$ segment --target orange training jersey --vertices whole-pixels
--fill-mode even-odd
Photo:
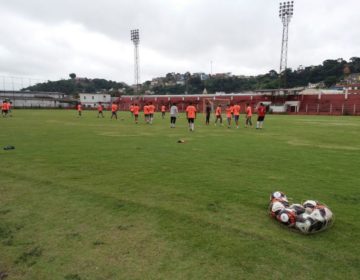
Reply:
[[[166,108],[163,104],[161,107],[161,112],[165,112],[166,110]]]
[[[103,111],[103,106],[99,104],[97,108],[99,112]]]
[[[216,116],[220,116],[222,112],[221,107],[217,107],[216,110],[215,114]]]
[[[147,115],[149,114],[149,106],[147,105],[146,104],[143,108],[144,114]]]
[[[78,112],[79,111],[82,111],[82,106],[79,104],[77,107]]]
[[[133,108],[133,111],[134,115],[138,115],[139,113],[139,106],[135,105]]]
[[[133,112],[134,108],[134,106],[132,104],[130,107],[130,111]]]
[[[239,116],[240,114],[240,109],[241,109],[240,105],[234,105],[233,108],[233,112],[235,116]]]
[[[117,104],[112,104],[111,108],[112,112],[116,112],[118,109],[118,108]]]
[[[233,110],[233,106],[230,106],[231,112],[232,115],[234,111]]]
[[[233,110],[232,111],[232,107],[227,107],[226,110],[226,114],[227,118],[231,118]]]
[[[250,117],[251,115],[252,117],[252,109],[249,105],[246,109],[246,115]]]
[[[152,104],[148,106],[149,110],[149,114],[154,114],[155,110],[155,106]]]
[[[196,108],[194,106],[190,105],[189,106],[188,105],[186,109],[187,117],[187,118],[191,118],[189,119],[195,118],[196,114]]]

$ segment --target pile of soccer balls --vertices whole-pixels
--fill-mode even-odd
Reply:
[[[329,208],[325,205],[317,201],[313,200],[308,200],[301,204],[290,204],[286,195],[280,191],[276,191],[270,195],[269,214],[282,224],[288,227],[296,229],[305,234],[314,233],[324,230],[332,225],[334,218],[333,214]]]

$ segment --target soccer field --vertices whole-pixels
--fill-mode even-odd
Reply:
[[[75,111],[15,110],[12,118],[0,118],[0,146],[13,145],[15,150],[0,150],[0,279],[235,279],[360,279],[360,224],[358,220],[360,196],[360,117],[296,116],[266,116],[263,130],[242,127],[238,129],[204,124],[204,117],[200,114],[195,124],[195,132],[189,132],[183,115],[179,118],[176,129],[170,129],[169,114],[164,121],[157,114],[153,125],[134,124],[128,112],[120,112],[118,120],[110,120],[110,113],[103,119],[97,119],[95,111],[85,111],[80,119]],[[281,226],[267,215],[270,192],[282,190],[296,203],[312,198],[327,204],[335,215],[335,223],[329,230],[313,235],[303,235]],[[185,143],[176,143],[183,138]]]

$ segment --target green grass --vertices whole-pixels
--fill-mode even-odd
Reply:
[[[176,129],[169,129],[169,119],[163,120],[157,114],[154,125],[133,124],[128,113],[120,113],[119,121],[109,120],[109,112],[105,119],[96,119],[96,112],[85,111],[82,118],[76,118],[76,111],[17,110],[12,118],[0,119],[0,146],[14,145],[16,150],[0,151],[0,279],[284,279],[360,279],[360,225],[359,216],[360,118],[351,117],[299,116],[267,116],[263,131],[248,128],[232,129],[204,125],[202,115],[196,122],[196,132],[188,132],[184,117],[180,118]],[[266,215],[269,195],[274,190],[284,191],[294,202],[315,199],[327,204],[335,214],[336,219],[332,228],[319,234],[305,236],[280,226]],[[177,144],[178,139],[186,139],[184,144]]]

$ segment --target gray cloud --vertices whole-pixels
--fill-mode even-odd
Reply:
[[[198,0],[122,0],[84,1],[55,0],[51,1],[41,0],[24,1],[14,0],[0,3],[0,15],[7,24],[0,27],[0,75],[19,75],[27,77],[35,76],[46,78],[54,78],[67,77],[68,73],[74,72],[81,76],[100,77],[131,83],[133,71],[133,53],[130,38],[130,29],[139,28],[141,33],[140,57],[142,81],[171,72],[199,71],[210,72],[210,61],[213,61],[213,72],[230,72],[247,75],[263,73],[279,67],[282,25],[277,13],[279,1],[273,0],[232,1]],[[295,5],[295,14],[290,25],[289,52],[288,66],[295,68],[299,65],[307,65],[320,64],[324,59],[341,57],[347,59],[359,54],[360,32],[357,27],[358,19],[357,11],[360,5],[357,0],[338,1],[334,0],[296,0]]]

